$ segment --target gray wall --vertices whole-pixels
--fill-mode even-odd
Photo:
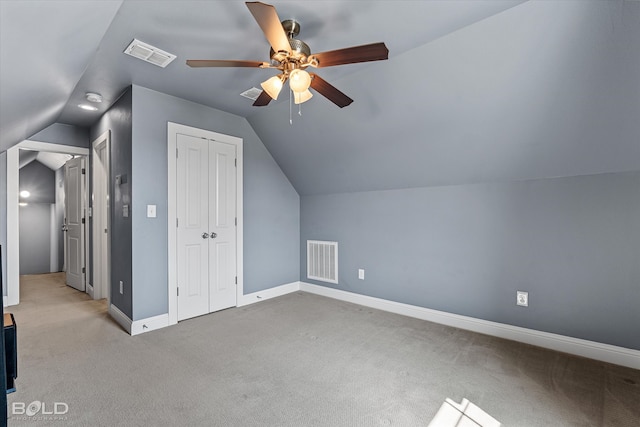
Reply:
[[[249,293],[292,282],[298,281],[300,273],[298,265],[299,253],[299,199],[298,195],[246,120],[237,116],[137,86],[133,86],[133,114],[132,181],[136,183],[133,192],[133,320],[167,313],[167,269],[160,266],[167,266],[167,122],[169,121],[243,138],[244,169],[244,291]],[[157,204],[157,218],[146,218],[146,204]]]
[[[89,134],[89,130],[85,128],[61,123],[54,123],[41,131],[31,136],[29,140],[45,142],[57,144],[81,147],[90,147]]]
[[[19,170],[19,191],[27,190],[31,193],[29,198],[25,199],[20,198],[20,200],[30,203],[45,203],[50,204],[55,203],[55,172],[50,169],[38,161],[33,161]]]
[[[52,206],[55,202],[55,172],[36,160],[19,169],[19,191],[27,190],[32,194],[26,199],[20,198],[28,205],[19,207],[19,229],[20,275],[50,273],[52,224],[51,220]]]
[[[109,188],[111,200],[111,214],[110,218],[111,230],[111,303],[131,319],[132,317],[132,228],[131,215],[127,218],[123,217],[123,204],[131,205],[132,171],[131,155],[132,151],[132,93],[130,87],[118,100],[100,119],[91,129],[90,140],[94,140],[107,130],[111,130],[111,135]],[[114,184],[116,175],[126,176],[126,183],[121,185]],[[119,281],[123,281],[123,294],[119,294]],[[92,226],[90,221],[90,231]]]
[[[491,184],[480,184],[310,196],[301,197],[301,280],[370,296],[518,326],[640,350],[640,311],[637,306],[640,299],[640,172],[621,173]],[[339,242],[340,284],[336,286],[306,279],[306,239],[334,240]],[[529,291],[529,308],[516,307],[516,290]],[[365,268],[365,281],[357,280],[357,268]]]
[[[20,275],[37,274],[50,273],[51,247],[51,222],[52,204],[48,203],[30,203],[26,206],[20,207],[19,212],[19,254],[20,260],[19,271]]]

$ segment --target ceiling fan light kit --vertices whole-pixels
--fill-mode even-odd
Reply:
[[[300,69],[294,69],[289,76],[289,84],[292,91],[296,93],[302,93],[308,90],[311,83],[311,78],[308,72],[304,70]]]
[[[279,74],[281,75],[274,76],[265,81],[261,83],[261,86],[266,93],[273,99],[276,100],[283,86],[284,74]]]
[[[266,106],[272,100],[277,98],[284,84],[288,80],[296,105],[310,100],[313,95],[309,88],[314,90],[341,108],[351,104],[353,100],[333,86],[315,74],[307,72],[305,68],[312,67],[317,68],[347,64],[383,60],[388,59],[388,49],[384,43],[377,43],[312,54],[309,46],[301,40],[295,38],[300,32],[300,23],[290,19],[281,21],[274,6],[259,2],[245,2],[247,7],[262,30],[271,47],[269,55],[270,62],[235,60],[186,60],[187,65],[191,67],[253,67],[278,69],[281,73],[261,83],[263,91],[254,102],[253,106]]]
[[[294,92],[294,102],[295,104],[299,104],[303,103],[307,101],[313,97],[313,94],[308,89],[303,92],[297,93],[299,92]]]

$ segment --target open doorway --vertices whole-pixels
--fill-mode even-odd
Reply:
[[[20,194],[20,177],[20,153],[25,150],[38,153],[58,153],[62,155],[70,155],[86,161],[89,154],[89,149],[85,148],[32,141],[24,141],[7,150],[7,246],[16,249],[7,252],[7,286],[6,305],[17,305],[20,300],[20,274],[21,270],[20,241],[20,209],[26,206],[21,207],[18,203],[27,203],[24,196],[21,201]],[[80,265],[75,266],[81,270],[81,282],[83,291],[89,271],[83,260]],[[52,264],[59,265],[60,258],[59,253],[56,249],[49,254],[49,268],[56,267]],[[89,251],[89,245],[83,243],[78,245],[76,249],[82,252],[82,257],[88,259]],[[87,185],[82,185],[79,190],[82,201],[88,200]],[[39,245],[51,248],[56,239],[50,237],[47,245]],[[27,158],[34,155],[27,153],[23,155],[23,161]],[[82,231],[87,226],[80,221]],[[63,269],[68,270],[70,266],[65,265]],[[68,248],[65,248],[65,252],[68,258]],[[89,218],[85,213],[82,218]],[[52,252],[59,255],[51,255]],[[86,171],[86,167],[81,167]],[[51,232],[50,236],[55,233]],[[53,220],[47,222],[52,223]]]
[[[70,154],[53,153],[21,149],[19,153],[19,237],[20,275],[52,273],[60,272],[65,269],[64,261],[65,257],[64,230],[64,169],[65,163],[74,157]]]

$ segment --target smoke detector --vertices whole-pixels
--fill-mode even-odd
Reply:
[[[85,94],[85,99],[86,97],[87,101],[94,103],[101,103],[103,100],[103,96],[97,93],[89,92]]]
[[[157,66],[164,68],[176,58],[176,55],[171,54],[158,48],[138,40],[134,39],[129,46],[125,49],[124,53]]]

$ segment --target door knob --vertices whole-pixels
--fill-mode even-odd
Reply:
[[[213,240],[214,239],[217,237],[217,233],[213,232],[212,231],[210,236]]]
[[[202,238],[205,239],[206,239],[210,236],[209,235],[207,232],[203,232],[202,234]]]

